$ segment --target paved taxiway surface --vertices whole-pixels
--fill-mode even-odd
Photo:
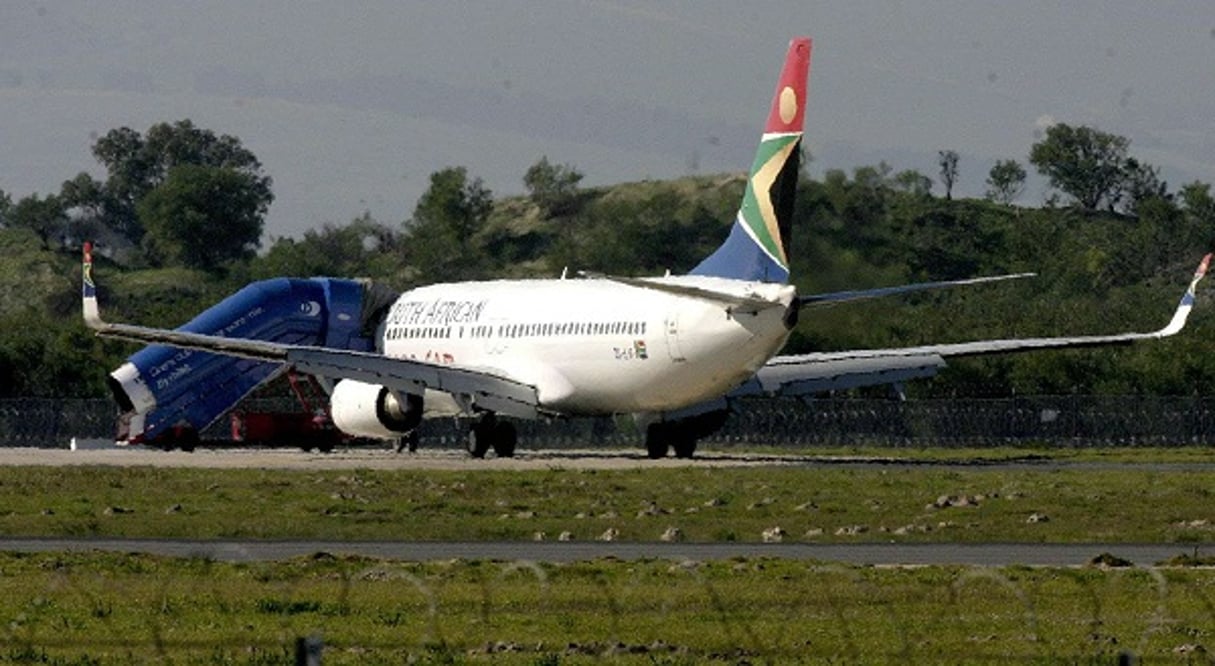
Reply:
[[[226,469],[248,468],[318,470],[357,469],[397,469],[471,471],[477,470],[618,469],[639,469],[691,467],[755,467],[776,466],[813,468],[846,466],[911,468],[932,467],[954,467],[970,469],[1129,469],[1147,471],[1215,471],[1215,462],[1135,463],[1053,460],[1031,455],[1020,458],[1002,458],[993,460],[941,461],[861,456],[810,456],[791,454],[762,454],[722,451],[699,452],[693,460],[670,459],[650,460],[640,449],[590,449],[520,450],[514,458],[473,459],[460,449],[424,449],[416,453],[395,453],[389,449],[365,447],[342,449],[327,454],[303,452],[297,449],[201,449],[192,453],[177,451],[168,452],[141,447],[113,447],[72,451],[64,448],[17,448],[0,446],[0,466],[54,466],[85,465],[183,467]]]
[[[572,562],[611,557],[627,560],[656,559],[679,561],[719,560],[733,558],[778,558],[882,566],[946,565],[1007,566],[1082,566],[1104,552],[1142,566],[1152,566],[1180,554],[1215,554],[1215,545],[1099,544],[801,544],[561,542],[368,542],[122,539],[36,539],[0,538],[0,551],[36,552],[101,551],[146,553],[182,557],[201,557],[219,561],[240,562],[276,560],[325,552],[333,555],[350,554],[391,560],[426,561],[461,559],[482,559],[504,561]]]
[[[658,461],[649,460],[641,450],[603,450],[519,451],[516,457],[475,459],[460,449],[424,449],[416,453],[396,453],[386,448],[361,447],[337,450],[329,454],[303,452],[297,449],[258,449],[254,448],[202,449],[189,453],[178,451],[167,452],[141,447],[111,447],[81,450],[26,448],[0,448],[0,466],[27,465],[51,466],[92,465],[215,468],[220,469],[251,468],[317,470],[346,469],[399,469],[467,471],[478,470],[624,469],[705,465],[738,467],[789,464],[804,460],[798,457],[736,454],[711,454],[692,460],[667,459]]]
[[[1081,566],[1105,552],[1148,567],[1180,554],[1215,554],[1215,544],[807,544],[558,542],[396,542],[262,541],[213,541],[141,539],[25,539],[0,537],[0,550],[30,552],[99,550],[203,557],[224,561],[274,560],[323,552],[402,560],[488,559],[560,562],[602,558],[690,560],[768,557],[873,565]],[[397,454],[385,449],[359,448],[318,455],[287,449],[236,449],[165,452],[141,448],[111,448],[73,451],[62,449],[0,448],[0,465],[88,465],[325,470],[332,469],[515,470],[538,469],[621,469],[693,466],[738,467],[779,466],[926,466],[940,463],[869,458],[815,457],[729,453],[706,453],[693,460],[648,460],[641,451],[603,450],[521,451],[516,458],[475,460],[458,450],[427,450],[414,454]],[[1061,467],[1106,467],[1105,463],[1071,463],[1028,458],[1023,460],[945,464],[959,467],[1051,469]],[[1144,469],[1214,469],[1215,463],[1148,463],[1127,466]]]

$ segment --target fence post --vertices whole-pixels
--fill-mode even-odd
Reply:
[[[296,666],[321,666],[321,659],[323,647],[323,640],[318,636],[315,635],[306,637],[299,637],[296,641],[295,662]]]

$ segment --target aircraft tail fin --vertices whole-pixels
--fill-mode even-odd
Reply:
[[[760,144],[748,177],[743,200],[728,238],[718,249],[693,269],[691,274],[735,279],[785,283],[789,278],[788,246],[793,205],[799,172],[801,139],[803,135],[807,83],[810,61],[811,39],[799,36],[791,41],[778,82]]]

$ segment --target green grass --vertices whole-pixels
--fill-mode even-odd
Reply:
[[[852,446],[800,446],[796,447],[768,445],[761,442],[742,442],[735,444],[708,444],[697,449],[702,454],[744,452],[777,456],[810,459],[821,459],[825,462],[844,462],[852,460],[945,464],[1074,462],[1081,463],[1099,462],[1112,464],[1215,463],[1215,450],[1205,446],[1147,447],[1104,447],[1080,446],[1073,448],[1061,448],[1056,444],[1038,444],[1022,446],[962,447],[896,447],[865,444]]]
[[[1114,542],[1190,543],[1215,541],[1215,471],[1183,468],[1154,472],[1133,465],[1054,469],[917,466],[884,468],[827,465],[804,467],[779,466],[742,469],[692,467],[614,471],[410,471],[352,470],[318,471],[133,468],[17,467],[0,469],[0,534],[11,536],[101,536],[206,538],[310,538],[344,540],[452,540],[531,539],[541,532],[551,539],[568,530],[576,540],[592,540],[612,528],[626,541],[656,541],[669,527],[677,527],[688,541],[761,541],[762,531],[779,525],[793,541],[836,542],[958,542],[1007,541],[1057,543]]]
[[[1075,569],[869,568],[763,559],[716,562],[598,561],[560,565],[489,562],[405,563],[321,555],[274,563],[242,564],[100,553],[0,555],[0,618],[0,663],[178,663],[245,664],[288,662],[296,637],[318,635],[323,639],[325,664],[428,663],[599,663],[607,656],[614,663],[931,663],[1112,661],[1123,650],[1147,658],[1173,660],[1189,646],[1211,644],[1215,624],[1212,570]]]
[[[1112,663],[1123,651],[1153,661],[1202,660],[1215,640],[1215,572],[1201,560],[1178,560],[1160,568],[868,567],[771,559],[595,561],[560,564],[484,561],[404,562],[322,554],[276,562],[242,563],[97,552],[32,554],[0,553],[0,663],[49,664],[274,664],[290,662],[297,637],[320,635],[326,664],[843,663]],[[678,526],[691,541],[758,540],[761,530],[779,523],[797,541],[1210,542],[1215,471],[1149,472],[1133,465],[1051,470],[916,466],[884,468],[829,466],[728,469],[697,467],[619,471],[300,471],[44,467],[0,468],[0,533],[9,536],[71,535],[357,539],[526,539],[567,529],[586,540],[614,526],[624,539],[653,541],[669,526]],[[968,498],[974,506],[927,507],[941,495]],[[867,525],[857,536],[836,536],[836,528]],[[1050,516],[1046,522],[1025,522],[1030,512]],[[1115,459],[1149,461],[1131,450]],[[909,523],[927,528],[894,533]]]

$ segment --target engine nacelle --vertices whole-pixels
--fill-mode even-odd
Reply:
[[[395,439],[417,427],[420,423],[423,412],[423,396],[414,394],[405,394],[403,402],[385,387],[347,379],[337,382],[331,396],[331,413],[334,424],[342,432],[355,436],[382,439]]]

